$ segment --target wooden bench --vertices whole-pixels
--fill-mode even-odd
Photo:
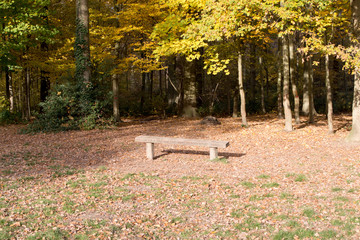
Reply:
[[[197,146],[202,146],[209,147],[210,149],[210,160],[218,158],[218,148],[225,148],[230,145],[228,141],[220,141],[210,140],[196,139],[174,138],[170,137],[148,136],[142,135],[135,138],[135,142],[145,142],[146,144],[146,152],[147,158],[153,160],[154,158],[154,143],[169,144],[174,145]]]

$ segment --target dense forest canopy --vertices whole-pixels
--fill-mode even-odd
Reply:
[[[1,69],[0,92],[0,108],[2,118],[16,116],[29,120],[36,115],[32,128],[40,130],[72,128],[93,128],[100,120],[107,119],[117,122],[123,117],[156,114],[160,116],[174,115],[192,117],[205,115],[242,116],[242,124],[247,127],[246,114],[274,112],[285,119],[285,130],[292,131],[294,118],[295,124],[300,123],[300,115],[308,116],[309,122],[314,122],[314,114],[325,113],[328,119],[329,132],[333,132],[332,113],[353,112],[353,125],[349,140],[360,140],[360,119],[359,38],[360,0],[333,0],[256,0],[252,1],[234,0],[103,0],[99,1],[87,0],[0,0],[0,27],[1,31],[0,58]]]

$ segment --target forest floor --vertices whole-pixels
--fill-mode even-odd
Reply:
[[[200,120],[187,120],[175,118],[164,120],[143,121],[127,119],[117,127],[87,131],[73,131],[56,133],[27,135],[17,133],[22,126],[0,126],[0,239],[307,239],[360,239],[360,146],[348,143],[344,140],[351,126],[351,116],[343,115],[336,116],[334,122],[336,134],[328,135],[325,117],[320,115],[314,125],[308,125],[305,118],[291,133],[283,132],[284,122],[273,115],[249,117],[249,128],[242,128],[240,119],[220,118],[222,124],[216,126],[200,125]],[[164,136],[224,140],[230,141],[230,147],[219,150],[219,159],[210,162],[208,149],[201,147],[170,146],[155,144],[155,157],[153,161],[146,159],[145,143],[134,143],[134,137],[145,134]]]

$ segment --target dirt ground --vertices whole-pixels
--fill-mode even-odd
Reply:
[[[109,129],[86,131],[73,131],[67,132],[29,135],[17,134],[21,126],[14,126],[0,127],[0,155],[14,155],[14,161],[18,163],[11,168],[15,173],[11,176],[39,174],[46,176],[49,164],[57,164],[80,168],[90,168],[104,165],[125,173],[138,172],[155,173],[162,176],[204,175],[216,175],[226,179],[241,179],[266,173],[280,175],[290,172],[300,172],[305,174],[311,172],[317,172],[316,177],[322,179],[321,183],[336,180],[328,177],[350,166],[360,168],[359,155],[360,149],[358,145],[346,143],[345,138],[351,126],[351,118],[347,116],[336,116],[334,123],[336,134],[328,135],[325,117],[318,117],[315,125],[307,125],[306,119],[302,119],[302,124],[294,126],[295,130],[289,133],[283,131],[283,121],[269,115],[249,118],[249,128],[242,128],[240,119],[226,118],[219,119],[222,124],[214,126],[200,124],[200,120],[171,119],[165,120],[141,121],[127,120],[118,127]],[[145,144],[134,142],[135,137],[140,135],[148,135],[204,139],[225,140],[230,142],[230,146],[225,149],[219,149],[219,157],[224,157],[228,160],[228,164],[219,164],[208,161],[210,151],[205,147],[178,146],[155,144],[155,160],[151,161],[146,159]],[[16,153],[29,154],[28,158],[35,158],[43,164],[26,164],[27,159],[16,158]]]

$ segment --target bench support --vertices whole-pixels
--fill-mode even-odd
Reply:
[[[148,159],[153,160],[154,158],[154,143],[147,142],[146,145],[146,154]]]
[[[211,148],[210,149],[210,160],[212,160],[218,158],[218,148],[214,147],[213,147]]]

